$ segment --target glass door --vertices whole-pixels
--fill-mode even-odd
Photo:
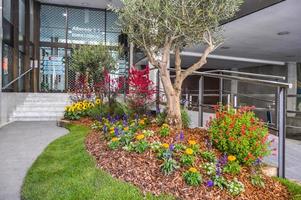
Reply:
[[[40,50],[40,91],[43,92],[64,92],[65,90],[65,48],[57,48],[45,47],[41,47]]]

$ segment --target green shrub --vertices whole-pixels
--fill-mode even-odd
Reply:
[[[191,118],[189,116],[188,111],[184,108],[181,109],[181,114],[182,124],[184,128],[188,128],[190,126],[191,122]]]
[[[268,142],[268,130],[267,126],[256,117],[254,112],[252,111],[250,107],[243,107],[237,110],[232,107],[228,108],[223,106],[216,108],[215,118],[210,120],[208,124],[209,127],[208,130],[209,135],[213,143],[219,150],[228,154],[236,155],[238,161],[245,164],[249,165],[253,163],[257,158],[261,158],[269,154],[270,150],[268,149],[270,142]]]
[[[182,108],[181,109],[181,115],[182,123],[184,128],[188,128],[189,127],[191,123],[191,119],[188,114],[188,111],[186,109]],[[162,112],[158,114],[157,113],[156,119],[156,123],[160,126],[164,123],[167,116],[166,111],[164,111]]]
[[[217,159],[215,153],[210,151],[205,151],[201,153],[201,156],[206,160],[209,162],[216,162]]]
[[[202,177],[200,173],[198,172],[196,168],[192,167],[188,170],[189,171],[184,172],[183,176],[186,183],[189,185],[193,186],[197,186],[203,182]]]
[[[167,158],[169,159],[164,159],[164,161],[162,165],[161,166],[161,170],[165,175],[169,175],[170,174],[179,167],[177,163],[178,162],[171,158]]]
[[[238,174],[241,170],[241,168],[238,162],[236,161],[231,161],[233,162],[228,162],[225,166],[223,170],[223,172],[233,174]]]

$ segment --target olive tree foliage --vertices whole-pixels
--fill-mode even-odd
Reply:
[[[78,74],[76,79],[77,79],[75,87],[79,93],[95,93],[95,95],[99,95],[97,91],[98,91],[97,85],[104,80],[106,72],[110,72],[110,71],[115,69],[116,64],[116,60],[113,56],[112,51],[107,46],[101,45],[82,45],[78,46],[74,46],[70,61],[71,67]]]
[[[182,127],[180,105],[181,86],[186,77],[206,64],[208,55],[218,47],[222,42],[222,29],[220,23],[233,17],[238,10],[243,0],[122,0],[124,6],[121,8],[112,8],[119,16],[119,22],[124,33],[128,34],[130,41],[143,50],[147,56],[150,63],[155,67],[159,69],[161,80],[164,88],[167,101],[167,122],[180,128]],[[194,45],[200,45],[204,46],[201,58],[195,63],[185,70],[181,70],[181,51],[185,48]],[[171,52],[175,54],[175,81],[171,80],[169,71],[168,71]]]

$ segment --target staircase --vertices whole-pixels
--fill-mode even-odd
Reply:
[[[70,100],[68,94],[64,93],[30,93],[26,98],[23,104],[18,105],[15,110],[10,117],[8,121],[55,121],[63,117],[64,111],[65,106],[69,104]]]

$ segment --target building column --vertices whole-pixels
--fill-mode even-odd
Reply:
[[[238,81],[236,80],[231,80],[230,90],[231,92],[231,103],[233,107],[234,105],[234,96],[237,95],[238,91]],[[230,69],[233,71],[238,71],[238,69],[234,68],[235,69]]]
[[[297,95],[297,78],[298,80],[297,73],[297,63],[295,62],[288,62],[287,65],[287,81],[292,84],[292,88],[289,88],[288,91],[288,96],[293,95]],[[292,96],[287,98],[287,110],[291,110],[295,111],[297,107],[297,98],[296,96]],[[292,117],[296,115],[292,113],[291,113],[290,113],[287,115]]]

